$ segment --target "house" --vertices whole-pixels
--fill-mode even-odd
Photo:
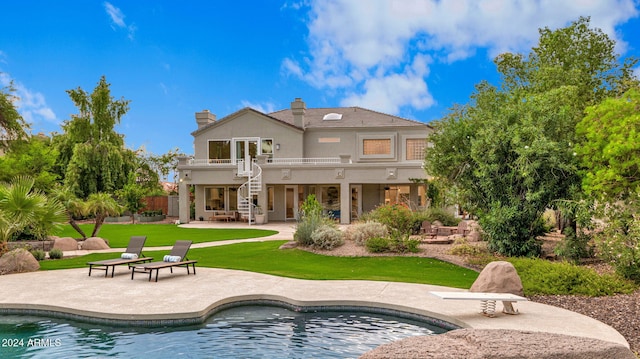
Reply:
[[[362,214],[382,204],[402,203],[414,209],[423,208],[426,202],[425,187],[422,180],[426,178],[423,163],[427,137],[434,129],[426,124],[358,107],[326,108],[308,108],[300,98],[296,98],[288,109],[266,114],[250,108],[245,108],[220,119],[207,110],[195,113],[197,128],[192,134],[194,138],[194,158],[179,158],[180,222],[189,222],[189,186],[194,186],[195,218],[213,219],[214,214],[224,213],[221,218],[232,219],[228,214],[235,213],[237,219],[244,219],[253,223],[256,219],[270,221],[287,221],[296,219],[301,205],[309,194],[314,194],[326,212],[344,224],[350,223]]]

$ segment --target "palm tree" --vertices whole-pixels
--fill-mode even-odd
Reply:
[[[86,203],[77,198],[73,192],[67,187],[63,187],[55,190],[53,192],[54,197],[62,203],[66,210],[69,224],[81,235],[83,239],[88,238],[84,232],[75,220],[74,216],[85,216],[87,213],[87,207]]]
[[[111,216],[118,216],[122,212],[122,208],[116,201],[116,200],[106,193],[94,193],[89,196],[87,202],[87,213],[95,216],[95,225],[92,233],[92,237],[96,237],[106,217]]]
[[[54,198],[48,198],[45,194],[38,190],[33,188],[34,184],[34,179],[20,176],[15,178],[9,183],[4,183],[0,184],[0,225],[0,240],[8,240],[13,235],[17,233],[29,233],[38,239],[43,239],[65,221],[64,208],[62,204]]]

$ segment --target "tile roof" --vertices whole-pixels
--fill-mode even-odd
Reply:
[[[405,119],[400,117],[358,107],[342,107],[338,108],[307,108],[304,117],[305,128],[332,128],[341,127],[350,128],[365,127],[369,128],[373,127],[422,126],[432,127],[425,123],[417,121]],[[286,109],[271,113],[267,115],[283,122],[290,124],[294,123],[292,109]],[[324,116],[331,113],[335,113],[343,115],[340,120],[323,120]]]

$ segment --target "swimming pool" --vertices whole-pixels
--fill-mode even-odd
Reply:
[[[0,317],[0,358],[102,358],[107,357],[154,358],[354,358],[382,344],[415,335],[432,335],[442,333],[448,330],[422,321],[381,313],[374,313],[363,311],[336,311],[300,312],[277,306],[245,305],[223,310],[208,318],[203,324],[179,327],[137,328],[112,326],[41,317],[9,315]]]

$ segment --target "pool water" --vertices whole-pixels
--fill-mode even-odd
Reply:
[[[219,312],[212,316],[204,324],[193,326],[150,328],[113,327],[50,318],[8,315],[0,317],[0,358],[218,358],[355,358],[380,345],[411,336],[440,334],[447,330],[423,322],[375,313],[342,311],[298,312],[275,306],[240,306]]]

